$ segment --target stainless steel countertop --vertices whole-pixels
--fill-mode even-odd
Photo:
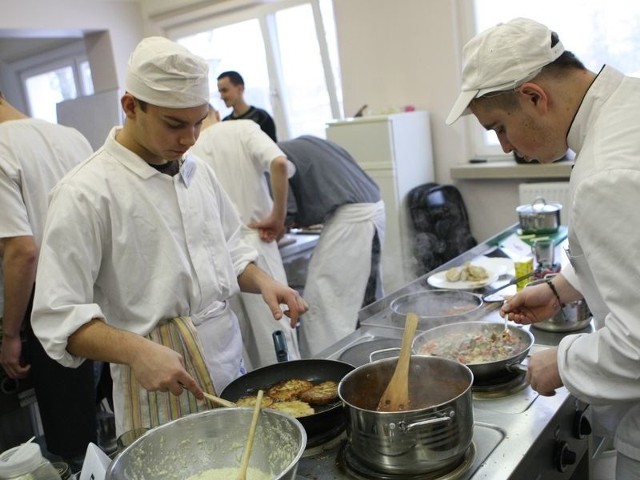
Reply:
[[[293,257],[301,253],[314,248],[319,240],[319,234],[311,233],[306,233],[302,234],[288,234],[282,239],[285,239],[284,246],[280,247],[279,250],[283,260]]]
[[[499,479],[507,479],[516,468],[548,426],[550,420],[565,403],[575,401],[564,387],[559,389],[553,397],[540,396],[529,386],[511,396],[498,399],[474,399],[474,426],[487,426],[502,432],[503,436],[497,446],[475,471],[459,478],[494,480]],[[370,340],[384,338],[394,338],[401,339],[403,330],[399,328],[366,324],[358,330],[322,353],[318,357],[336,359],[351,346]],[[302,462],[298,475],[300,479],[328,480],[352,478],[333,469],[319,469],[313,465],[314,458]],[[557,345],[566,334],[548,332],[530,328],[535,340],[531,353]],[[496,308],[477,320],[502,322]],[[583,330],[571,334],[587,333],[593,330],[591,325]],[[309,477],[311,471],[317,473]]]
[[[502,433],[496,447],[476,466],[458,478],[478,480],[483,479],[490,480],[513,478],[513,472],[524,467],[523,459],[532,459],[540,447],[554,441],[556,423],[563,428],[561,438],[566,437],[575,449],[586,450],[586,441],[573,438],[566,418],[572,419],[579,402],[563,387],[558,389],[555,395],[550,397],[540,396],[527,385],[521,390],[504,398],[492,399],[474,398],[474,432],[486,427]],[[391,301],[399,296],[419,290],[430,289],[425,275],[360,311],[359,316],[361,327],[353,333],[318,355],[323,358],[338,359],[349,348],[362,342],[378,339],[401,339],[404,326],[391,315],[389,307]],[[335,466],[336,447],[319,456],[301,459],[297,479],[329,480],[352,478]],[[436,271],[447,269],[482,255],[497,256],[509,256],[499,248],[501,239],[509,235],[511,231],[506,231],[440,267]],[[567,333],[550,332],[528,327],[512,327],[529,329],[536,339],[530,353],[543,349],[556,346],[565,335],[587,333],[594,330],[590,325],[583,330]],[[504,322],[498,312],[499,304],[485,304],[470,320]],[[539,461],[553,463],[546,456]],[[520,473],[518,478],[528,478]],[[499,283],[495,282],[487,291]]]

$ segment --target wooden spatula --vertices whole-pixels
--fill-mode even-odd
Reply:
[[[254,442],[257,424],[261,407],[262,399],[264,394],[263,390],[259,390],[257,396],[249,431],[247,442],[242,458],[238,474],[235,480],[246,480],[248,467],[252,448]]]
[[[405,327],[403,335],[400,353],[393,375],[381,397],[377,407],[377,411],[400,411],[409,409],[409,397],[408,380],[412,343],[418,324],[418,316],[414,313],[408,313],[406,317]]]

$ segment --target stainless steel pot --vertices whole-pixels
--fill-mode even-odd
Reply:
[[[555,233],[558,229],[560,225],[560,213],[562,205],[555,203],[547,203],[543,197],[537,197],[532,204],[521,205],[516,208],[518,215],[520,226],[523,232],[527,234]]]
[[[580,330],[587,327],[593,318],[586,302],[582,299],[567,304],[552,318],[532,324],[531,326],[540,330],[555,332],[568,332]],[[543,278],[535,280],[526,285],[527,287],[534,286],[538,284],[543,283],[549,278],[553,278],[556,274],[549,274]]]
[[[394,372],[398,358],[384,359],[358,367],[343,378],[339,385],[339,395],[347,407],[347,434],[351,453],[362,463],[377,472],[396,475],[420,475],[448,467],[459,461],[470,446],[473,434],[473,415],[471,389],[473,375],[470,369],[460,363],[441,358],[412,355],[410,363],[409,388],[411,410],[398,412],[380,412],[376,410],[378,402]]]
[[[592,319],[590,310],[584,300],[580,300],[567,304],[563,308],[563,310],[550,319],[540,322],[532,324],[532,327],[542,330],[556,332],[567,332],[579,330],[587,327],[590,323]]]
[[[108,468],[106,474],[106,480],[146,479],[183,480],[210,469],[239,467],[253,413],[253,408],[219,408],[186,416],[153,429],[141,436],[115,458]],[[257,424],[255,441],[252,449],[249,466],[271,474],[273,479],[295,479],[298,464],[306,445],[306,433],[300,422],[289,416],[272,410],[262,410]]]

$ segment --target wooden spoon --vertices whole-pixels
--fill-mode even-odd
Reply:
[[[400,411],[408,409],[409,405],[409,398],[408,381],[412,342],[418,325],[418,316],[414,313],[408,313],[406,317],[405,327],[403,335],[400,353],[394,373],[387,387],[381,397],[377,407],[377,411]]]
[[[234,407],[238,406],[235,403],[221,398],[210,394],[205,392],[203,392],[205,398],[215,404],[226,407]]]
[[[213,395],[206,392],[203,392],[204,397],[210,401],[211,402],[215,404],[227,407],[234,407],[238,406],[236,404],[232,402]],[[178,382],[182,387],[186,389],[186,387],[182,382],[178,381]]]
[[[262,399],[264,394],[263,390],[259,390],[257,395],[256,402],[253,412],[253,415],[250,427],[246,446],[243,455],[239,471],[236,480],[246,480],[246,476],[251,452],[255,437],[256,428],[259,417]]]

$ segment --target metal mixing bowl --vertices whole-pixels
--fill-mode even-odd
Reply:
[[[144,480],[148,479],[183,480],[206,470],[230,467],[239,468],[253,414],[253,408],[218,408],[208,411],[189,415],[158,427],[147,432],[119,454],[110,465],[106,473],[106,480]],[[306,446],[306,433],[300,422],[288,415],[270,410],[261,410],[249,465],[271,475],[275,479],[294,480],[299,462]]]
[[[532,324],[532,327],[542,330],[554,332],[570,332],[580,330],[590,325],[592,318],[588,306],[584,300],[579,300],[565,305],[562,311],[558,313],[553,317],[544,321]]]

